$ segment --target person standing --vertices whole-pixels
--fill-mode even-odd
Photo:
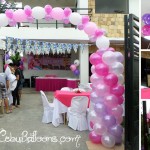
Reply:
[[[0,92],[2,99],[3,101],[4,99],[5,109],[6,107],[6,112],[7,114],[11,112],[9,109],[9,103],[7,95],[6,82],[6,77],[5,73],[0,73],[0,88],[1,94]]]
[[[13,92],[12,90],[13,102],[13,107],[15,107],[15,106],[19,108],[20,106],[20,101],[19,92],[18,92],[20,84],[21,84],[20,77],[21,77],[19,68],[18,68],[20,64],[18,63],[20,62],[14,62],[14,66],[16,79],[18,81],[17,84],[16,88],[15,88]]]

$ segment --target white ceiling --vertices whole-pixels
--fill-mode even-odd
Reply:
[[[75,7],[76,5],[76,1],[78,0],[16,0],[16,2],[22,2],[23,6],[28,5],[32,6],[30,7],[41,6],[43,7],[48,4],[52,6],[53,7]]]

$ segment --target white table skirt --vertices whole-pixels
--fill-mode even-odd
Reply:
[[[68,108],[68,107],[61,103],[58,99],[54,98],[54,102],[53,100],[54,106],[53,115],[52,124],[56,127],[60,125],[60,123],[63,123],[62,113],[66,113]]]

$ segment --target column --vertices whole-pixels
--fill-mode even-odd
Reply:
[[[85,83],[89,83],[89,48],[87,44],[82,51],[80,48],[79,53],[80,67],[80,83],[87,84]]]

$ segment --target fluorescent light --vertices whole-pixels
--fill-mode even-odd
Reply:
[[[145,39],[150,40],[150,36],[144,36]]]

